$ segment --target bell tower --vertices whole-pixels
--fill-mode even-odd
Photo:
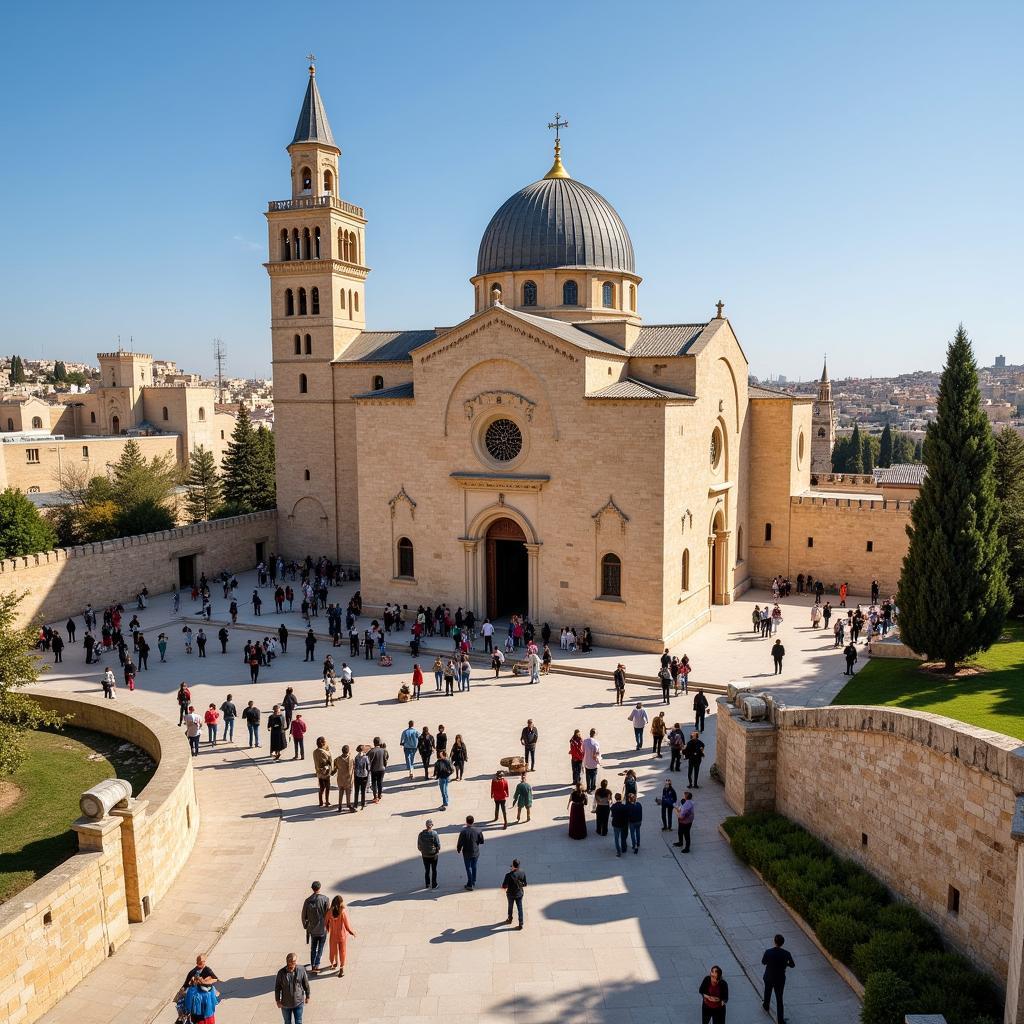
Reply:
[[[829,475],[832,471],[832,454],[836,439],[836,417],[832,394],[832,388],[828,373],[826,360],[824,364],[812,417],[811,473],[815,475]]]
[[[332,361],[340,357],[365,326],[365,219],[363,209],[339,198],[339,167],[341,151],[334,138],[316,79],[315,57],[309,55],[308,82],[294,134],[287,148],[290,160],[291,197],[268,203],[269,260],[264,264],[270,278],[273,382],[277,460],[277,490],[282,552],[293,557],[326,555],[345,558],[348,552],[339,552],[335,481],[337,420],[345,414],[334,407]]]

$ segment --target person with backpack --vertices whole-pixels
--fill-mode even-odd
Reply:
[[[417,848],[422,858],[424,869],[424,887],[434,889],[438,888],[437,875],[437,867],[441,844],[439,835],[434,829],[432,820],[428,819],[425,824],[425,828],[417,836]]]
[[[707,698],[704,694],[702,689],[698,689],[693,701],[693,707],[695,719],[695,727],[699,732],[703,732],[705,727],[705,718],[709,705]]]
[[[417,748],[420,756],[424,771],[424,778],[429,780],[431,760],[433,756],[436,745],[436,741],[430,732],[429,727],[424,726],[418,739]]]
[[[449,801],[448,790],[449,779],[454,770],[452,763],[448,756],[447,749],[438,752],[437,760],[434,765],[434,776],[437,780],[442,800],[441,811],[447,810]]]

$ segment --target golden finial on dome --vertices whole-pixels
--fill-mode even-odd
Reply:
[[[570,178],[571,176],[563,165],[560,154],[560,129],[569,127],[569,122],[560,120],[560,113],[556,113],[556,117],[554,122],[548,124],[548,129],[554,129],[556,133],[556,138],[554,150],[554,161],[551,168],[544,177],[545,179]]]
[[[310,63],[308,68],[310,77],[315,77],[315,62],[316,58],[314,54],[311,53],[307,55],[307,59]]]

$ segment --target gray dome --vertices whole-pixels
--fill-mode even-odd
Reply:
[[[587,267],[634,273],[634,252],[626,227],[613,207],[596,191],[568,177],[547,177],[527,186],[510,197],[493,216],[485,231],[479,248],[477,274],[508,271],[541,270],[563,267]]]

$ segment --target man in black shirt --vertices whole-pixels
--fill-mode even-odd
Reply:
[[[785,1024],[783,996],[787,968],[795,968],[795,963],[789,951],[784,949],[784,937],[777,933],[774,937],[774,946],[764,952],[762,960],[765,970],[763,977],[765,985],[763,1007],[766,1013],[770,1010],[771,992],[775,993],[778,1024]]]
[[[505,924],[512,924],[513,906],[517,910],[518,918],[517,930],[522,930],[524,921],[523,914],[523,901],[524,889],[527,884],[526,874],[520,869],[520,863],[518,859],[512,859],[511,867],[503,879],[502,887],[506,894],[508,909],[508,916]]]
[[[535,752],[539,736],[538,731],[532,720],[530,718],[521,733],[521,743],[524,748],[524,759],[528,765],[530,771],[535,771]]]

